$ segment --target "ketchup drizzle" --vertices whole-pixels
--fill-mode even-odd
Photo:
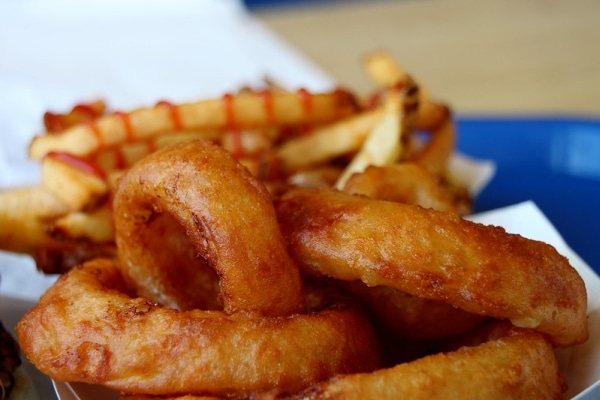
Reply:
[[[232,148],[231,153],[233,157],[238,158],[242,157],[243,153],[243,149],[241,135],[241,131],[237,125],[233,104],[234,99],[233,94],[227,93],[223,95],[222,100],[223,105],[225,114],[225,125],[226,129],[230,132],[232,140]]]
[[[96,139],[98,143],[98,147],[100,148],[104,147],[105,143],[104,138],[96,123],[93,121],[84,122],[91,131]]]
[[[135,136],[128,113],[124,113],[119,111],[115,111],[113,114],[121,120],[124,128],[125,130],[125,137],[127,142],[131,142],[135,140]]]
[[[165,107],[168,109],[169,115],[173,125],[173,129],[176,130],[183,130],[183,125],[181,121],[181,119],[176,106],[172,103],[168,101],[162,100],[157,103],[156,106],[160,106]]]
[[[96,176],[104,180],[106,176],[104,172],[98,165],[94,163],[89,160],[83,158],[69,153],[63,152],[49,152],[45,157],[51,158],[64,163],[73,167],[85,173]]]
[[[236,127],[235,115],[233,107],[233,95],[229,93],[223,94],[222,100],[225,116],[225,124],[226,128],[230,129]]]
[[[267,121],[267,123],[273,123],[275,120],[273,101],[273,96],[271,91],[267,90],[264,90],[260,92],[259,93],[263,101],[263,105]]]
[[[45,112],[43,117],[44,123],[44,124],[47,128],[48,131],[53,132],[60,132],[64,130],[62,122],[62,120],[59,114],[57,114],[49,112]]]
[[[307,116],[311,114],[313,110],[313,100],[312,96],[309,91],[304,88],[300,88],[298,91],[298,94],[300,97],[304,111]]]
[[[127,167],[127,163],[126,159],[125,154],[122,147],[114,147],[113,149],[113,153],[115,157],[116,168],[119,169],[123,169]]]

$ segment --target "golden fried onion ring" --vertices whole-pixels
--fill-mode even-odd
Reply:
[[[168,215],[184,228],[190,243],[200,262],[206,261],[220,276],[221,299],[226,313],[241,311],[259,311],[267,315],[287,315],[304,311],[302,285],[298,269],[288,254],[275,216],[271,197],[263,185],[221,147],[208,141],[199,139],[178,144],[153,153],[139,162],[123,176],[116,191],[113,204],[117,247],[125,279],[142,295],[169,305],[178,304],[177,296],[169,296],[174,290],[165,290],[162,278],[166,270],[178,267],[170,264],[171,259],[160,254],[169,254],[167,246],[156,245],[155,237],[165,237],[151,227],[154,219]]]
[[[550,245],[508,233],[500,227],[488,226],[464,220],[454,214],[393,202],[371,199],[330,190],[292,189],[281,198],[277,207],[278,218],[290,253],[305,271],[345,280],[361,280],[370,286],[381,285],[390,286],[420,297],[444,301],[468,312],[510,320],[517,326],[533,328],[548,335],[556,346],[568,346],[584,342],[588,336],[586,312],[587,296],[583,280],[569,262]]]
[[[367,319],[349,303],[342,303],[337,291],[330,293],[327,287],[306,286],[308,313],[281,317],[262,317],[256,312],[241,312],[230,315],[217,311],[192,310],[183,312],[160,306],[148,299],[126,295],[128,289],[114,260],[98,258],[68,271],[43,295],[38,304],[19,321],[17,328],[18,340],[26,356],[44,373],[58,380],[104,385],[117,391],[142,394],[166,395],[243,393],[277,388],[285,392],[293,392],[338,374],[374,370],[379,362],[377,343]]]
[[[523,399],[561,399],[565,388],[552,348],[542,335],[530,330],[513,330],[503,337],[473,347],[465,346],[453,352],[434,354],[417,360],[367,374],[363,373],[337,377],[325,382],[320,383],[296,395],[288,397],[289,400],[342,399],[348,400],[383,399],[409,399],[414,400],[445,399],[460,399],[473,398],[490,400]]]

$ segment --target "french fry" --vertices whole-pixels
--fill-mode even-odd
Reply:
[[[342,190],[347,193],[362,195],[372,198],[419,205],[423,207],[460,214],[464,213],[465,209],[459,209],[452,195],[444,185],[441,178],[421,165],[410,162],[404,162],[382,167],[370,166],[363,173],[352,175],[346,182]]]
[[[303,90],[290,92],[270,82],[266,92],[243,87],[238,93],[190,103],[177,104],[161,101],[150,107],[134,109],[129,112],[106,112],[106,104],[101,101],[78,104],[65,114],[46,113],[43,119],[47,132],[36,137],[30,143],[29,156],[42,162],[40,190],[60,205],[60,211],[32,220],[22,231],[27,233],[13,237],[5,246],[37,254],[36,260],[51,269],[60,268],[59,263],[82,259],[91,252],[89,244],[102,243],[111,248],[114,237],[109,199],[128,169],[148,154],[175,143],[196,138],[204,138],[219,144],[227,150],[276,196],[292,186],[345,188],[349,178],[363,172],[369,166],[394,166],[406,163],[416,163],[434,177],[444,177],[447,161],[454,148],[455,133],[450,111],[446,105],[434,101],[388,54],[381,52],[370,55],[363,60],[363,67],[376,86],[375,94],[369,102],[359,103],[355,95],[341,90],[313,94]],[[422,178],[416,173],[399,186],[406,188],[411,182]],[[464,197],[453,196],[454,202],[465,204]],[[76,253],[78,257],[68,257],[69,252]],[[426,133],[424,140],[417,133]],[[86,249],[78,253],[79,245]]]
[[[308,135],[295,138],[283,143],[277,150],[277,155],[281,161],[283,170],[290,172],[312,167],[329,161],[339,156],[355,152],[359,149],[371,130],[384,114],[383,107],[362,112],[335,123],[318,128]]]
[[[45,112],[43,118],[45,129],[50,132],[60,132],[72,126],[85,122],[92,121],[105,113],[106,109],[106,105],[104,101],[100,100],[96,100],[89,103],[75,105],[69,112],[63,114],[59,113]]]
[[[429,142],[421,149],[408,158],[410,160],[422,165],[434,173],[441,174],[444,170],[451,155],[454,150],[455,140],[455,127],[453,121],[449,119],[435,130],[431,132]]]
[[[364,57],[362,61],[363,70],[375,85],[381,88],[389,88],[394,86],[405,79],[407,74],[403,69],[389,53],[381,51],[377,51],[369,54]]]
[[[86,160],[64,153],[52,153],[42,159],[41,178],[41,183],[44,188],[59,198],[73,211],[81,210],[85,208],[94,206],[100,202],[107,196],[109,188],[103,172],[94,165]]]
[[[455,132],[449,109],[446,105],[434,102],[426,89],[422,85],[418,85],[418,108],[415,128],[419,130],[425,130],[430,132],[430,139],[426,145],[420,147],[421,154],[412,155],[411,160],[422,164],[435,173],[439,173],[445,168],[448,158],[454,149],[455,141]],[[366,73],[375,84],[382,88],[389,88],[399,84],[405,84],[412,79],[388,53],[382,52],[375,52],[363,58],[363,66]]]
[[[47,232],[51,236],[65,241],[74,240],[85,240],[97,243],[113,242],[114,238],[114,228],[112,218],[112,211],[109,205],[104,205],[88,212],[71,212],[54,220],[48,224]]]
[[[103,148],[156,136],[169,131],[186,129],[201,130],[210,130],[230,128],[261,128],[267,126],[280,126],[331,122],[355,111],[356,107],[352,96],[346,92],[338,90],[330,93],[312,94],[302,90],[296,93],[279,93],[261,92],[245,93],[238,96],[226,95],[222,98],[176,105],[163,102],[149,108],[140,108],[127,113],[114,113],[100,117],[92,123],[76,125],[60,133],[48,133],[35,137],[30,144],[29,154],[32,159],[40,159],[52,151],[67,152],[80,156],[87,156]]]
[[[70,212],[69,207],[53,194],[40,187],[25,187],[0,191],[0,249],[18,253],[32,254],[37,248],[54,248],[60,246],[60,243],[48,235],[45,230],[48,221]]]
[[[196,138],[203,138],[215,141],[219,139],[222,134],[220,131],[212,130],[214,131],[190,131],[168,132],[146,140],[142,140],[130,143],[124,143],[120,145],[103,149],[89,157],[91,161],[105,172],[128,168],[145,156],[156,150],[179,142]]]
[[[380,166],[390,165],[398,161],[402,151],[402,131],[403,123],[402,100],[403,96],[395,91],[392,91],[387,97],[384,107],[384,113],[363,143],[359,151],[350,162],[333,187],[342,190],[350,176],[355,173],[360,173],[366,169],[369,165]]]

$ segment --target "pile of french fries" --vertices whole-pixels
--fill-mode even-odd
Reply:
[[[194,138],[204,138],[218,143],[227,149],[277,196],[291,186],[328,186],[344,190],[350,178],[371,166],[380,167],[399,165],[418,166],[420,173],[406,178],[415,182],[411,190],[418,190],[421,184],[444,189],[460,214],[470,212],[470,200],[467,191],[448,178],[447,163],[455,144],[455,125],[448,107],[436,101],[386,53],[377,52],[364,58],[363,68],[374,84],[374,91],[362,97],[344,90],[313,94],[301,89],[292,93],[271,84],[265,84],[265,90],[242,89],[237,93],[186,104],[174,104],[163,101],[153,106],[125,112],[111,111],[102,100],[77,105],[64,115],[48,112],[43,116],[45,131],[30,142],[29,157],[41,163],[41,183],[37,186],[0,190],[0,250],[29,254],[35,259],[39,270],[48,273],[60,273],[78,263],[100,255],[113,255],[115,251],[111,196],[121,176],[136,162],[148,154],[165,146]]]

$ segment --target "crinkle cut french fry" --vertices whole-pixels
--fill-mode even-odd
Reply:
[[[47,221],[56,218],[69,212],[69,207],[54,195],[41,187],[26,187],[0,191],[0,248],[7,251],[30,254],[38,248],[43,247],[53,248],[61,244],[49,236],[45,230]]]
[[[167,105],[160,103],[153,107],[134,110],[129,113],[114,113],[100,117],[92,123],[76,125],[60,133],[39,135],[30,142],[29,154],[32,159],[40,159],[50,151],[62,151],[85,157],[102,148],[155,136],[168,131],[187,129],[204,130],[224,129],[228,127],[247,128],[254,128],[330,122],[352,113],[357,109],[354,100],[348,92],[337,90],[330,93],[311,94],[302,90],[295,93],[280,93],[260,92],[246,93],[236,96],[226,95],[222,98],[177,105]]]

